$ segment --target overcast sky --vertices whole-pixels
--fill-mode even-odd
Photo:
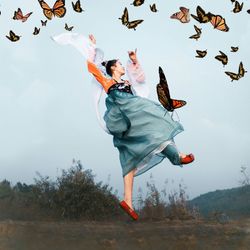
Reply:
[[[97,181],[108,181],[110,175],[110,185],[119,191],[120,196],[123,191],[123,182],[118,151],[113,145],[112,138],[101,129],[96,118],[91,96],[91,75],[87,72],[85,59],[70,46],[61,46],[52,41],[49,37],[65,32],[64,25],[66,21],[69,26],[74,26],[73,31],[86,35],[93,33],[97,41],[97,45],[104,50],[106,59],[120,58],[124,65],[127,60],[127,51],[137,48],[139,59],[145,71],[148,85],[151,91],[150,99],[157,100],[155,88],[158,81],[158,66],[162,67],[167,77],[172,97],[187,100],[187,105],[177,112],[185,131],[176,137],[176,144],[181,151],[194,154],[196,158],[195,162],[182,168],[171,165],[167,159],[146,173],[135,178],[135,192],[141,186],[146,193],[146,184],[152,172],[157,187],[162,188],[166,179],[177,184],[182,181],[187,187],[187,192],[191,198],[206,192],[238,186],[240,178],[240,167],[244,165],[249,166],[250,160],[249,147],[250,142],[249,117],[250,100],[249,96],[250,88],[250,15],[245,11],[250,8],[250,3],[245,2],[242,12],[236,14],[232,12],[233,6],[229,0],[213,1],[191,1],[184,0],[174,1],[146,0],[144,5],[137,7],[130,5],[133,0],[82,0],[82,6],[85,11],[81,13],[74,12],[70,1],[66,1],[67,12],[64,18],[55,18],[47,22],[47,27],[41,27],[41,21],[46,19],[37,1],[0,0],[0,78],[0,180],[7,178],[14,184],[18,181],[32,183],[37,171],[53,178],[61,173],[61,169],[69,169],[73,158],[81,161],[84,167],[92,169]],[[229,32],[223,32],[213,29],[212,24],[200,24],[192,18],[189,23],[183,24],[168,17],[182,6],[189,8],[194,15],[198,4],[206,11],[222,15],[230,28]],[[125,7],[128,8],[130,19],[144,19],[143,23],[139,25],[136,31],[127,29],[119,20]],[[232,82],[224,71],[237,72],[241,60],[248,73],[238,81]],[[19,6],[24,14],[33,11],[28,21],[23,23],[12,19],[14,12]],[[225,67],[214,58],[220,50],[227,54],[230,61]],[[16,43],[11,42],[5,37],[11,29],[22,38]],[[198,41],[187,38],[195,33],[194,24],[203,29],[201,37]],[[207,56],[202,59],[196,57],[195,49],[203,50],[207,49]],[[148,7],[155,2],[160,12],[152,13]],[[32,33],[35,26],[42,28],[36,37]],[[239,51],[235,53],[230,52],[230,46],[239,46]],[[53,6],[55,0],[47,0],[48,5]]]

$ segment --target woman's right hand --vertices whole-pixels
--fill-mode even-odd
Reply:
[[[90,34],[89,37],[90,41],[94,44],[96,44],[96,40],[93,34]]]

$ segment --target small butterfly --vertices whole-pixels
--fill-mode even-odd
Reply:
[[[237,1],[235,1],[235,5],[233,10],[231,10],[235,13],[237,13],[241,11],[243,7],[243,3],[244,5],[243,1],[241,4]]]
[[[16,35],[11,29],[9,32],[9,36],[6,35],[6,36],[10,41],[15,42],[19,40],[21,36]]]
[[[28,17],[34,12],[30,12],[25,15],[24,16],[20,8],[18,8],[18,10],[14,12],[14,14],[13,19],[15,20],[19,20],[23,22],[27,21]]]
[[[40,5],[43,10],[44,15],[49,19],[51,20],[53,16],[53,15],[58,17],[61,18],[66,14],[65,1],[66,0],[57,0],[54,4],[52,9],[50,8],[46,2],[42,0],[38,0]]]
[[[195,24],[194,27],[197,33],[189,37],[190,39],[194,39],[198,40],[200,37],[201,33],[202,33],[200,28],[198,28]]]
[[[195,56],[198,58],[202,58],[206,56],[207,52],[207,50],[202,51],[200,50],[196,50],[196,51],[198,55]]]
[[[214,29],[217,29],[221,31],[227,32],[229,31],[229,27],[227,25],[225,20],[222,16],[218,15],[213,15],[212,13],[210,23],[213,25]]]
[[[140,6],[146,1],[144,0],[134,0],[133,3],[130,4],[136,6]]]
[[[68,31],[73,31],[71,30],[75,27],[74,26],[68,27],[67,23],[65,23],[65,29]]]
[[[231,46],[231,52],[237,52],[239,48],[237,47],[235,47]]]
[[[211,15],[213,14],[209,12],[207,13],[199,6],[198,5],[196,9],[197,15],[198,16],[196,16],[192,14],[191,15],[195,20],[201,23],[206,23],[210,21],[211,19]]]
[[[226,71],[225,72],[229,77],[230,75],[231,81],[232,82],[234,80],[238,80],[243,77],[244,77],[244,75],[247,71],[246,72],[243,66],[243,64],[241,61],[239,67],[238,72],[238,74],[232,72]]]
[[[249,10],[248,8],[247,13],[250,14],[250,9]]]
[[[183,23],[187,23],[191,20],[190,19],[189,9],[188,9],[184,7],[179,7],[180,11],[181,12],[177,12],[171,15],[170,18],[172,19],[176,19]]]
[[[150,6],[150,10],[153,12],[157,12],[158,11],[156,7],[156,4],[152,4],[154,5],[148,5]]]
[[[159,67],[159,74],[160,82],[158,83],[156,87],[158,98],[158,99],[165,109],[166,109],[171,112],[175,111],[173,110],[175,109],[183,107],[186,103],[186,101],[182,100],[177,100],[173,99],[170,97],[170,93],[167,81],[164,73],[161,67]]]
[[[72,6],[74,10],[75,11],[79,13],[82,13],[80,12],[84,11],[81,6],[80,0],[77,0],[75,4],[72,2]]]
[[[42,19],[41,22],[42,26],[46,26],[47,22],[47,20],[43,21]]]
[[[219,51],[221,55],[219,55],[215,56],[215,59],[220,60],[218,61],[222,62],[223,66],[225,66],[228,62],[228,58],[226,54],[225,54],[221,51]]]
[[[126,28],[137,30],[134,28],[136,28],[138,24],[142,23],[145,20],[138,19],[140,20],[129,21],[129,16],[127,8],[125,7],[122,17],[118,19],[122,20],[122,24],[126,26],[128,27]]]
[[[40,28],[35,27],[34,30],[33,35],[35,35],[39,34],[40,30]]]

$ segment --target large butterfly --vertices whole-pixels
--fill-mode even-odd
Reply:
[[[44,0],[38,0],[43,10],[44,15],[49,19],[51,20],[53,16],[53,15],[58,17],[61,18],[66,14],[65,1],[66,0],[57,0],[53,6],[52,10]]]
[[[27,21],[28,17],[34,12],[30,12],[25,15],[24,16],[20,8],[18,8],[18,10],[14,12],[14,14],[13,19],[16,20],[21,20],[23,22]]]
[[[145,0],[134,0],[132,4],[131,2],[131,5],[138,6],[142,5],[143,4]]]
[[[11,29],[9,32],[9,36],[6,35],[6,36],[10,41],[15,42],[19,40],[21,36],[16,35]]]
[[[227,25],[225,20],[222,16],[218,15],[213,15],[212,13],[210,23],[212,24],[215,29],[217,29],[221,31],[225,31],[225,32],[229,31],[229,27]]]
[[[75,11],[79,13],[82,13],[80,12],[84,11],[81,6],[80,0],[77,0],[75,4],[72,2],[72,6],[74,10]]]
[[[219,51],[221,55],[219,55],[215,56],[215,59],[220,60],[218,61],[222,62],[223,66],[225,66],[228,62],[228,58],[226,54],[225,54],[221,51]]]
[[[176,19],[183,23],[187,23],[191,20],[190,19],[189,9],[188,9],[184,7],[179,7],[180,11],[181,12],[177,12],[171,15],[170,18],[172,19]]]
[[[127,8],[125,7],[123,14],[121,18],[118,18],[122,20],[122,24],[126,26],[130,29],[134,28],[133,29],[136,30],[135,28],[136,28],[138,24],[142,23],[145,20],[137,19],[139,20],[129,21],[129,16]]]
[[[208,12],[207,14],[200,6],[197,6],[196,10],[197,14],[197,16],[196,16],[192,14],[191,15],[195,20],[201,23],[206,23],[210,21],[211,19],[212,13]]]
[[[170,95],[170,94],[167,81],[164,73],[161,67],[159,67],[159,75],[160,81],[157,85],[156,87],[158,98],[158,99],[165,109],[166,109],[171,112],[175,111],[173,110],[179,108],[180,108],[186,104],[186,101],[182,100],[176,100],[171,98]]]

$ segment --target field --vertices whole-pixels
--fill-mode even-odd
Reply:
[[[52,250],[109,249],[152,249],[156,250],[167,249],[181,250],[206,249],[223,249],[227,250],[234,249],[245,250],[250,249],[250,219],[239,221],[231,221],[225,224],[214,222],[196,221],[192,220],[188,221],[172,221],[168,220],[162,221],[142,221],[134,222],[129,220],[113,222],[62,222],[16,221],[8,220],[0,222],[0,250]]]

